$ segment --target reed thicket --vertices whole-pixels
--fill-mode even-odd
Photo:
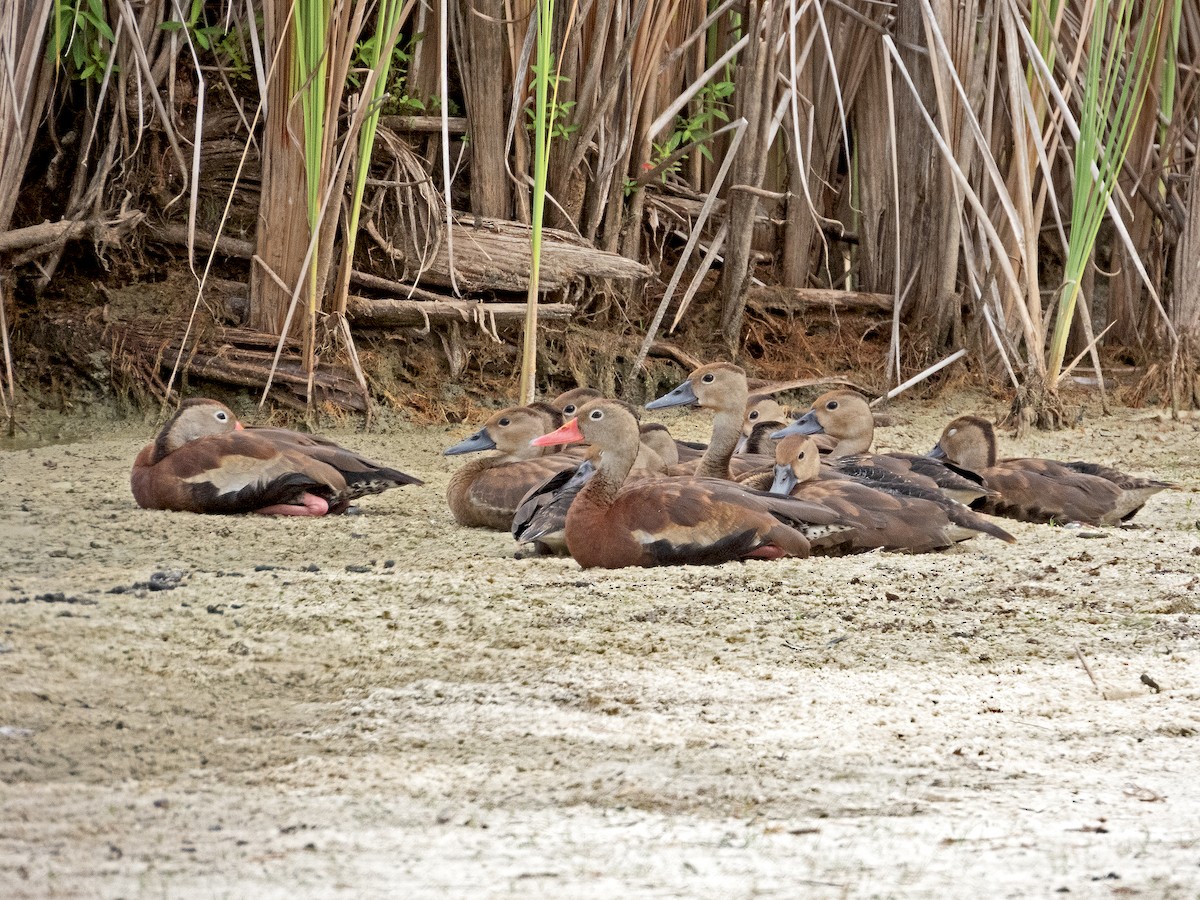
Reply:
[[[961,349],[973,371],[1012,382],[1022,422],[1058,423],[1060,385],[1085,362],[1096,378],[1111,359],[1139,367],[1143,391],[1182,406],[1200,404],[1200,215],[1196,215],[1200,112],[1200,7],[1182,0],[924,0],[893,4],[871,0],[472,0],[419,4],[385,0],[229,0],[133,4],[127,0],[2,1],[0,136],[0,315],[51,287],[67,242],[89,237],[100,256],[186,222],[189,254],[211,244],[219,225],[233,221],[248,241],[249,326],[300,343],[305,370],[347,354],[367,392],[354,349],[355,287],[418,303],[423,323],[457,334],[455,311],[498,340],[504,300],[564,301],[641,348],[636,364],[668,333],[695,317],[712,324],[729,354],[742,350],[747,304],[768,289],[798,309],[815,304],[891,306],[889,380],[894,384]],[[532,394],[537,309],[528,305],[522,393]],[[0,397],[12,401],[12,369],[2,368]],[[233,196],[232,215],[215,216],[216,197]],[[612,254],[644,265],[620,268]]]

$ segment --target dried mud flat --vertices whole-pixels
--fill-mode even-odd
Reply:
[[[1124,410],[1064,433],[1006,441],[1008,451],[1093,459],[1180,482],[1185,489],[1156,496],[1130,529],[1100,531],[1015,525],[1016,547],[983,538],[931,557],[889,555],[612,572],[582,571],[570,560],[514,560],[508,536],[454,527],[442,496],[455,462],[437,452],[469,429],[399,427],[386,434],[333,433],[344,442],[426,478],[429,484],[364,500],[362,516],[306,521],[176,515],[136,510],[127,487],[127,467],[153,426],[125,422],[85,441],[0,453],[0,889],[4,897],[436,897],[697,897],[1198,896],[1200,883],[1200,505],[1196,501],[1200,419],[1172,422],[1151,411]],[[951,413],[988,410],[974,397],[943,399],[927,414],[899,405],[905,424],[879,433],[880,447],[928,448]],[[687,435],[703,434],[703,417],[668,419]]]

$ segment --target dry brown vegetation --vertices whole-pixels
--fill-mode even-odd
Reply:
[[[781,377],[862,366],[882,390],[965,347],[968,370],[1014,392],[1020,422],[1056,423],[1059,380],[1048,339],[1058,316],[1073,318],[1065,362],[1086,363],[1103,390],[1102,365],[1126,374],[1135,398],[1186,406],[1199,402],[1200,264],[1197,205],[1200,11],[1181,0],[1132,5],[1153,60],[1141,83],[1135,38],[1115,39],[1122,3],[912,2],[560,0],[554,7],[553,121],[543,275],[543,387],[584,371],[633,394],[646,356],[733,354]],[[458,382],[486,359],[510,366],[529,277],[531,61],[536,17],[531,0],[466,0],[448,5],[403,3],[382,27],[367,0],[337,7],[317,68],[306,72],[294,34],[307,6],[263,1],[251,28],[245,3],[6,3],[0,65],[0,329],[5,339],[0,381],[6,412],[52,360],[42,336],[88,321],[89,347],[102,335],[127,383],[168,402],[184,373],[260,388],[271,379],[276,399],[362,409],[398,394],[361,356],[381,357],[386,341],[435,361],[436,376]],[[1060,311],[1081,142],[1090,106],[1108,123],[1127,110],[1129,149],[1099,154],[1099,172],[1114,164],[1115,195],[1083,274],[1078,304]],[[191,270],[193,278],[166,309],[132,301],[99,315],[111,289]],[[350,260],[345,238],[361,132],[370,113],[380,112]],[[1117,94],[1088,99],[1091,62],[1114,66]],[[363,45],[372,40],[392,62],[386,76]],[[319,125],[312,159],[302,152],[310,119]],[[229,341],[228,324],[259,333]],[[320,89],[312,115],[302,91]],[[580,367],[587,352],[609,356]]]

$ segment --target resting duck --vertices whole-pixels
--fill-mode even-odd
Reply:
[[[748,398],[742,431],[743,443],[739,445],[738,452],[774,454],[774,441],[769,438],[770,433],[781,429],[808,412],[808,407],[801,408],[785,406],[769,394],[757,393]],[[837,439],[827,434],[814,434],[814,438],[821,453],[829,453],[837,443]],[[887,427],[896,423],[892,415],[872,411],[873,427]],[[774,424],[772,428],[765,427]]]
[[[549,405],[559,411],[564,420],[574,417],[580,405],[603,396],[600,391],[593,388],[583,387],[578,387],[566,391],[549,401]]]
[[[142,508],[210,513],[257,513],[270,515],[319,516],[344,512],[355,498],[402,485],[423,483],[420,479],[367,460],[329,440],[280,428],[244,428],[229,408],[215,400],[186,399],[154,440],[136,456],[131,475],[131,486],[136,501]]]
[[[646,409],[656,410],[677,406],[694,406],[714,410],[711,440],[699,461],[685,462],[671,470],[671,474],[693,474],[697,476],[733,480],[771,466],[770,457],[734,455],[740,441],[749,388],[744,370],[730,363],[718,362],[703,366],[690,373],[687,379],[668,393],[646,404]]]
[[[561,425],[559,414],[544,403],[529,406],[507,408],[494,413],[479,431],[443,451],[444,455],[457,455],[493,450],[498,452],[463,465],[452,477],[447,488],[447,502],[456,521],[460,525],[506,531],[510,529],[515,511],[528,491],[556,473],[576,467],[580,461],[579,454],[554,452],[557,448],[532,447],[529,441]]]
[[[809,555],[809,538],[842,525],[837,516],[824,508],[795,499],[749,491],[727,481],[705,478],[660,478],[627,480],[639,446],[637,421],[629,411],[615,401],[599,400],[582,405],[576,417],[554,432],[534,440],[536,445],[586,441],[599,451],[596,474],[580,490],[566,517],[566,541],[571,554],[583,568],[692,564],[715,564],[738,559]]]
[[[987,496],[989,492],[974,474],[926,456],[901,453],[869,454],[874,432],[874,419],[869,404],[863,396],[853,391],[835,390],[823,394],[814,401],[809,411],[796,421],[771,435],[776,441],[791,434],[810,435],[824,433],[837,439],[837,443],[828,454],[827,460],[841,471],[873,480],[886,477],[884,471],[907,478],[925,487],[939,490],[952,499],[968,505]]]
[[[945,458],[960,467],[974,471],[994,494],[971,505],[982,512],[1029,522],[1042,523],[1075,521],[1093,525],[1114,525],[1131,520],[1153,494],[1176,485],[1166,482],[1133,476],[1105,466],[1083,462],[1062,462],[1038,458],[1016,458],[997,460],[997,443],[994,428],[987,420],[974,416],[962,416],[948,423],[930,455],[935,458]]]
[[[834,555],[863,552],[877,548],[918,553],[943,549],[954,543],[987,533],[1009,543],[1016,543],[1012,535],[960,504],[933,490],[927,490],[897,477],[888,489],[878,484],[864,484],[821,465],[819,448],[810,436],[789,435],[778,442],[770,492],[800,498],[823,505],[835,512],[853,527],[812,540],[813,552]]]
[[[595,472],[594,462],[589,458],[582,461],[575,470],[565,470],[552,476],[526,494],[513,516],[511,532],[517,543],[530,545],[536,555],[566,554],[565,522],[569,508],[579,491]],[[640,446],[629,478],[641,478],[661,475],[678,463],[676,443],[665,426],[655,423],[639,423]],[[622,403],[633,415],[637,418],[636,411]]]

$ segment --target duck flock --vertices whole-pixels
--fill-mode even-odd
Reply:
[[[712,437],[706,445],[675,440],[661,424],[642,424],[635,408],[582,387],[549,401],[498,411],[476,433],[443,451],[448,455],[482,454],[459,468],[450,480],[446,500],[457,523],[511,532],[524,553],[568,553],[584,568],[723,563],[734,560],[837,555],[882,550],[917,553],[937,551],[978,535],[1015,542],[996,517],[1039,523],[1114,525],[1130,520],[1154,493],[1175,485],[1091,463],[1029,458],[998,459],[995,431],[986,419],[966,415],[950,422],[929,454],[870,453],[876,418],[864,396],[846,389],[824,393],[807,409],[789,410],[767,394],[752,395],[743,369],[721,362],[699,367],[679,387],[646,405],[649,410],[691,405],[714,411]],[[423,484],[419,478],[364,458],[328,439],[279,428],[242,426],[227,407],[211,399],[188,399],[134,462],[130,483],[141,507],[195,512],[317,516],[344,512],[357,498],[398,486]]]

